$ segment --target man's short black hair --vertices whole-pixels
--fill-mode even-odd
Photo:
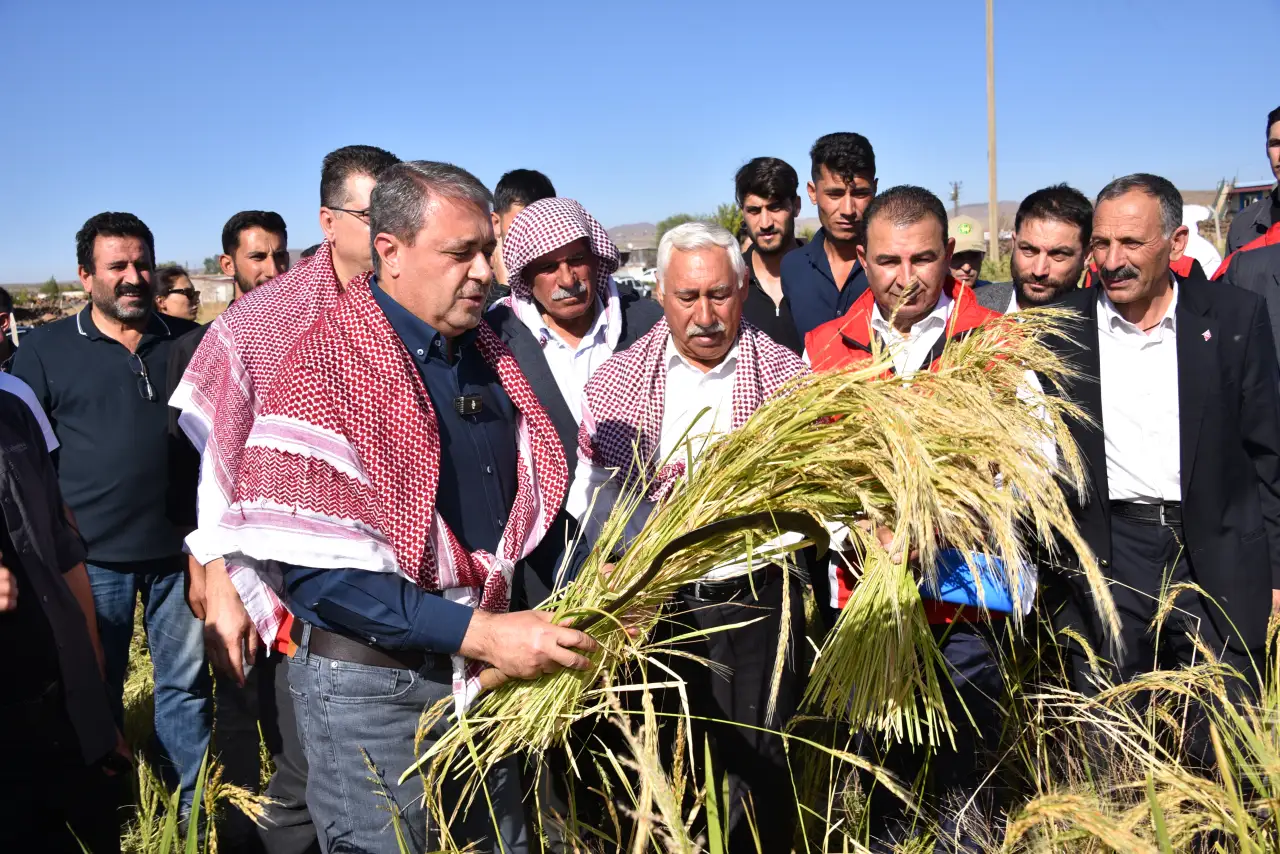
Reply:
[[[315,244],[308,247],[301,252],[299,256],[300,259],[304,259],[313,256],[318,250],[321,244]]]
[[[906,226],[915,224],[932,215],[939,223],[944,242],[948,232],[948,218],[944,204],[936,195],[924,188],[910,185],[899,185],[875,196],[869,204],[864,214],[863,245],[872,223],[877,217],[888,217],[895,226]]]
[[[798,176],[794,168],[781,159],[772,157],[757,157],[748,162],[739,169],[735,177],[736,201],[740,208],[748,195],[756,195],[768,201],[790,201],[798,196]]]
[[[227,221],[222,233],[222,245],[224,254],[233,255],[238,250],[241,235],[245,230],[256,227],[280,236],[282,245],[287,247],[287,228],[284,220],[277,212],[251,210],[236,213]]]
[[[94,260],[94,247],[97,236],[110,237],[134,238],[142,240],[147,247],[150,255],[150,261],[154,262],[155,254],[154,239],[151,231],[140,219],[131,213],[117,212],[104,212],[91,217],[76,234],[76,246],[77,264],[91,274],[95,273]]]
[[[153,275],[154,287],[154,292],[161,296],[166,295],[178,280],[184,278],[189,278],[188,271],[179,265],[167,265],[157,269]]]
[[[0,288],[0,314],[12,314],[13,310],[13,300],[11,295],[5,288]]]
[[[814,144],[810,151],[811,163],[811,178],[815,183],[819,180],[822,166],[826,166],[829,172],[851,183],[856,175],[861,175],[874,180],[876,170],[874,150],[868,139],[860,134],[849,132],[838,132],[822,136]]]
[[[500,215],[505,213],[517,205],[525,207],[543,199],[556,197],[556,191],[549,178],[538,170],[524,169],[518,169],[507,172],[499,180],[494,191],[494,212]]]
[[[1095,207],[1103,202],[1116,199],[1136,189],[1156,199],[1159,204],[1163,236],[1168,239],[1182,223],[1183,199],[1180,192],[1173,183],[1163,177],[1147,173],[1137,173],[1115,179],[1105,186],[1096,199]]]
[[[396,156],[380,148],[364,145],[350,145],[331,152],[323,159],[320,189],[320,206],[332,208],[345,206],[348,200],[346,196],[346,181],[354,175],[368,175],[376,180],[385,169],[400,162]]]
[[[1280,121],[1280,107],[1277,107],[1268,114],[1267,121],[1267,126],[1266,133],[1270,134],[1270,128]]]
[[[1057,220],[1079,227],[1082,245],[1088,248],[1091,238],[1093,215],[1093,205],[1083,193],[1063,182],[1034,192],[1022,201],[1015,217],[1015,235],[1026,220]]]

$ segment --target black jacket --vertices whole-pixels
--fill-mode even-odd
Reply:
[[[787,298],[784,296],[780,304],[775,304],[771,296],[764,291],[754,271],[753,262],[754,246],[750,246],[744,255],[748,277],[748,291],[743,307],[742,318],[771,337],[776,342],[800,355],[804,352],[803,342],[796,329]]]
[[[1208,609],[1221,623],[1218,630],[1248,650],[1263,647],[1273,588],[1280,588],[1280,379],[1270,325],[1263,302],[1258,296],[1226,285],[1183,281],[1179,285],[1176,319],[1181,449],[1181,484],[1184,533],[1194,578],[1223,610]],[[1064,338],[1051,338],[1048,344],[1077,368],[1081,375],[1060,391],[1082,407],[1095,426],[1073,422],[1070,428],[1083,454],[1090,481],[1085,504],[1072,503],[1081,533],[1097,555],[1104,574],[1110,574],[1111,540],[1105,444],[1102,420],[1097,328],[1098,290],[1069,291],[1058,304],[1081,313]],[[1083,595],[1083,581],[1055,585],[1074,599],[1066,622],[1084,633],[1098,650],[1104,650],[1101,634]]]
[[[1234,252],[1246,244],[1265,233],[1274,224],[1280,221],[1280,184],[1262,199],[1234,215],[1229,231],[1226,248],[1228,253]]]
[[[1234,255],[1222,280],[1223,284],[1233,285],[1263,297],[1266,301],[1268,314],[1277,349],[1277,359],[1280,359],[1280,245],[1260,247],[1246,252],[1238,252]]]
[[[577,459],[578,435],[578,424],[559,390],[539,343],[532,333],[510,308],[504,305],[495,305],[485,315],[486,320],[512,352],[519,366],[554,424],[562,443],[571,476]],[[622,330],[616,350],[620,351],[627,348],[652,328],[663,315],[662,307],[655,301],[641,296],[627,286],[618,286],[622,313]]]
[[[179,409],[169,407],[170,459],[170,478],[168,494],[169,517],[171,522],[185,534],[197,527],[196,503],[201,457],[178,425]],[[178,387],[187,368],[210,326],[206,324],[184,334],[173,343],[169,360],[168,385],[171,394]]]

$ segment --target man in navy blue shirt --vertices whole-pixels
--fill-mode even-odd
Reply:
[[[414,850],[440,846],[439,832],[427,826],[419,780],[394,783],[415,758],[415,738],[422,710],[449,696],[462,707],[478,683],[535,677],[567,667],[587,670],[595,642],[583,632],[550,623],[548,612],[506,612],[516,563],[543,564],[548,576],[572,577],[586,550],[576,546],[561,508],[569,473],[554,425],[498,335],[480,319],[492,280],[490,194],[474,176],[452,165],[419,161],[396,164],[382,173],[369,203],[375,273],[354,278],[336,304],[323,312],[287,358],[250,434],[226,527],[234,560],[254,560],[264,578],[278,567],[284,601],[294,618],[296,651],[290,662],[290,681],[309,766],[307,802],[325,851],[339,845],[366,852],[399,852],[383,801],[370,789],[368,762],[378,768]],[[449,822],[453,842],[509,852],[528,849],[517,767],[509,759],[492,778],[480,807]],[[417,747],[424,751],[450,724],[441,719]],[[439,806],[451,812],[450,791]]]
[[[862,237],[862,222],[865,211],[876,191],[875,156],[870,142],[858,133],[837,132],[818,138],[811,150],[811,179],[807,186],[810,201],[818,208],[821,227],[809,243],[789,253],[783,260],[781,271],[782,289],[801,340],[813,329],[846,313],[853,303],[867,288],[866,273],[857,261],[856,248]]]

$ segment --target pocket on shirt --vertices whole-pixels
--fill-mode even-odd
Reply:
[[[402,669],[381,667],[334,660],[322,662],[322,669],[328,671],[322,682],[326,701],[354,703],[367,702],[393,702],[402,698],[411,692],[418,677],[413,671]]]

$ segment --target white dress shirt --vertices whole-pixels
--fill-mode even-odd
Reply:
[[[1148,503],[1181,501],[1179,406],[1176,331],[1177,285],[1165,316],[1148,334],[1122,317],[1103,290],[1099,296],[1098,326],[1102,421],[1105,442],[1109,500]]]
[[[547,325],[538,311],[520,312],[518,316],[530,330],[538,342],[559,390],[576,422],[581,423],[581,397],[587,382],[596,369],[613,354],[613,346],[609,343],[607,313],[597,300],[595,318],[590,328],[576,346],[571,346]]]
[[[901,376],[919,369],[927,369],[926,357],[945,332],[953,301],[945,291],[940,292],[938,301],[930,313],[915,323],[905,335],[901,334],[881,313],[878,303],[874,303],[870,323],[872,330],[880,336],[892,357],[895,373]]]
[[[1010,298],[1010,302],[1005,314],[1016,314],[1020,309],[1018,301],[1018,288],[1016,283],[1014,282]]]
[[[688,362],[669,339],[666,348],[665,395],[657,466],[683,461],[686,467],[686,477],[692,475],[699,459],[712,442],[732,430],[733,405],[732,401],[738,354],[736,343],[717,366],[706,372]],[[583,458],[580,452],[565,509],[582,522],[588,542],[594,542],[620,496],[619,483],[612,470],[594,465]],[[788,533],[754,547],[751,564],[757,567],[770,560],[768,556],[773,549],[800,542],[804,537],[797,533]],[[624,539],[628,543],[641,532],[654,506],[652,502],[643,501],[627,523]],[[706,579],[719,579],[745,573],[749,567],[745,554],[743,559],[716,566],[704,574]]]

